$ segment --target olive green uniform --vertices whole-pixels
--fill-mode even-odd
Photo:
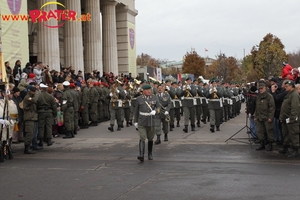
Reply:
[[[39,94],[37,102],[38,120],[38,138],[41,139],[46,139],[48,140],[52,138],[52,126],[54,122],[54,118],[56,118],[57,114],[57,105],[53,96],[49,94],[45,89],[44,91],[43,91]]]
[[[283,143],[284,146],[288,146],[291,142],[293,148],[299,149],[299,132],[300,134],[299,125],[300,116],[299,112],[300,102],[300,98],[298,93],[296,89],[294,89],[294,90],[288,93],[285,98],[282,104],[280,113],[279,120],[282,121],[282,131],[284,140]],[[287,118],[289,122],[288,124],[287,122]]]
[[[177,127],[179,127],[180,117],[181,119],[180,113],[180,109],[182,106],[181,100],[180,100],[182,92],[183,91],[179,88],[175,88],[171,87],[169,91],[169,94],[171,98],[170,118],[170,131],[171,130],[172,130],[171,128],[174,128],[175,119],[176,117],[177,123]]]
[[[221,87],[217,87],[215,88],[211,88],[207,91],[208,105],[209,112],[210,118],[210,123],[211,129],[210,127],[211,132],[214,132],[215,125],[216,127],[218,132],[221,129],[219,129],[221,122],[221,110],[223,107],[222,100],[223,94],[223,90]]]
[[[170,112],[171,104],[171,99],[169,93],[165,91],[166,92],[158,93],[156,95],[159,101],[160,108],[160,113],[156,113],[155,126],[155,132],[158,137],[161,135],[161,131],[163,131],[165,135],[167,135],[169,131],[169,121],[166,120],[166,116],[165,114],[166,110],[168,113]],[[168,115],[169,118],[169,114]]]
[[[74,131],[73,133],[74,127],[74,101],[73,96],[69,88],[67,86],[64,91],[62,99],[63,99],[62,108],[63,115],[64,119],[64,125],[67,132],[66,131],[66,136],[67,138],[72,137],[74,137]]]
[[[33,139],[34,135],[36,131],[36,123],[38,120],[38,116],[36,102],[37,104],[35,97],[34,99],[34,94],[31,94],[29,91],[25,97],[24,96],[23,103],[24,119],[24,123],[25,141],[25,147],[28,147],[31,143]]]
[[[192,132],[195,128],[195,111],[196,99],[194,99],[194,95],[195,96],[197,92],[196,89],[188,85],[185,85],[182,89],[182,96],[181,94],[183,108],[184,118],[184,123],[185,127],[184,131],[188,133],[188,129],[189,121],[191,121]]]
[[[81,110],[82,125],[85,129],[86,128],[88,127],[89,119],[89,88],[87,86],[83,86],[85,87],[82,87],[81,94],[81,106],[80,104],[81,109],[80,112]]]
[[[70,91],[73,96],[74,102],[73,101],[74,111],[74,134],[76,134],[76,131],[78,127],[79,113],[79,95],[78,91],[74,89],[70,89]]]
[[[97,125],[98,117],[98,104],[99,94],[96,88],[97,87],[91,87],[89,91],[89,103],[90,101],[89,111],[91,123],[93,125]]]
[[[197,91],[201,101],[202,118],[203,123],[206,124],[206,121],[209,115],[208,106],[208,99],[206,98],[207,88],[203,87],[204,86],[199,86],[199,87]]]
[[[275,104],[273,96],[267,92],[263,92],[265,93],[259,93],[256,100],[256,107],[254,116],[257,121],[257,131],[258,137],[259,139],[262,143],[266,141],[273,142],[273,137],[274,139],[273,132],[273,124],[272,122],[268,122],[268,118],[273,120],[275,111]]]

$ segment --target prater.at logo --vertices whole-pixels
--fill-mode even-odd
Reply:
[[[70,10],[66,9],[65,5],[59,2],[47,2],[41,6],[40,10],[33,10],[29,11],[29,18],[30,16],[32,22],[35,23],[40,22],[38,23],[43,23],[43,25],[49,28],[57,28],[63,26],[66,21],[91,21],[91,16],[89,13],[85,14],[83,14],[79,17],[77,17],[77,12],[73,10]],[[58,10],[60,9],[55,10],[51,10],[47,11],[43,10],[42,9],[51,4],[56,4],[64,8],[63,10]],[[48,24],[49,20],[56,20],[58,21],[58,25],[54,26]]]

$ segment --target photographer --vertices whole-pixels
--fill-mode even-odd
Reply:
[[[252,86],[246,96],[246,112],[249,117],[250,123],[250,133],[253,139],[258,139],[256,129],[256,124],[254,120],[254,114],[256,106],[257,91],[257,87],[256,86]]]

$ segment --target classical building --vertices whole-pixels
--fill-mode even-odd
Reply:
[[[60,67],[67,67],[72,66],[76,72],[79,70],[87,72],[91,72],[94,70],[103,71],[112,72],[115,74],[131,72],[134,76],[136,73],[136,49],[135,18],[138,13],[135,7],[135,0],[38,0],[24,0],[21,2],[27,2],[27,13],[33,10],[43,10],[49,12],[57,10],[71,10],[76,12],[76,21],[51,20],[44,22],[39,22],[33,23],[32,19],[28,20],[28,45],[29,51],[28,60],[22,60],[22,65],[29,61],[32,63],[41,61],[48,65],[53,69],[60,70]],[[11,0],[12,4],[7,6],[13,15],[15,7],[19,1]],[[4,57],[14,63],[18,56],[14,55],[11,59]],[[58,28],[49,28],[49,27],[61,26]]]

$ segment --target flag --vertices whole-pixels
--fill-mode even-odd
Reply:
[[[2,52],[2,44],[0,40],[0,82],[6,82],[7,77],[6,73],[6,69],[4,65],[4,62]]]
[[[205,52],[207,52],[209,50],[205,48]]]

